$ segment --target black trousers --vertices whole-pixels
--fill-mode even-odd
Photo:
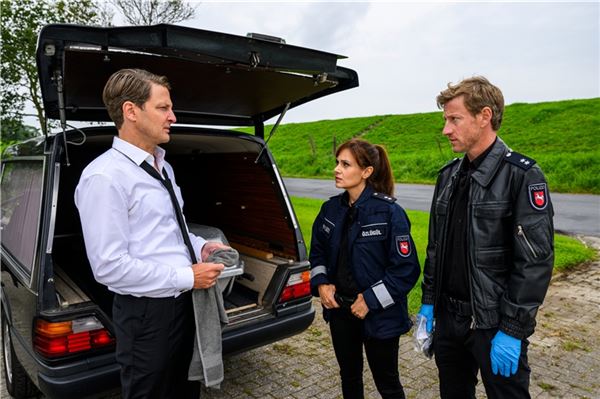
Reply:
[[[490,354],[491,342],[498,330],[494,329],[470,329],[472,315],[459,312],[443,298],[437,315],[434,336],[434,354],[439,373],[440,387],[440,396],[444,399],[475,399],[475,387],[477,383],[477,372],[480,370],[487,397],[491,399],[520,398],[530,398],[529,391],[530,370],[527,360],[527,354],[528,340],[523,340],[517,373],[507,378],[500,375],[494,375],[492,371]]]
[[[200,386],[198,382],[187,381],[188,370],[193,351],[193,342],[195,335],[195,327],[191,294],[187,292],[176,298],[149,298],[115,294],[113,302],[113,318],[116,336],[116,358],[121,367],[122,398],[126,399],[151,398],[196,399],[200,397]]]
[[[363,344],[376,387],[383,399],[404,399],[405,395],[399,378],[398,361],[399,337],[384,339],[377,339],[365,337],[363,333],[363,325],[364,321],[352,315],[350,311],[344,308],[331,310],[330,316],[330,326],[333,345],[335,353],[340,369],[343,397],[347,399],[360,399],[364,398],[363,379]]]

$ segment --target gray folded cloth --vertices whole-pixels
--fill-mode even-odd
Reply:
[[[224,376],[222,356],[222,346],[221,325],[229,322],[224,306],[222,294],[217,285],[206,289],[197,289],[192,291],[192,298],[195,316],[196,332],[196,339],[194,345],[194,350],[188,373],[188,380],[202,382],[208,387],[219,388]],[[226,267],[235,266],[239,261],[239,253],[233,248],[215,250],[204,262],[221,263]]]

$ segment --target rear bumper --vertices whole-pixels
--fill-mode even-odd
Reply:
[[[114,355],[106,354],[95,361],[89,359],[77,362],[79,364],[70,364],[57,367],[50,367],[41,362],[35,355],[32,359],[37,365],[37,384],[40,389],[48,398],[65,399],[75,399],[101,397],[120,390],[120,367],[114,360]],[[223,338],[223,354],[231,354],[248,350],[275,342],[302,332],[311,325],[315,316],[315,311],[310,301],[306,303],[288,310],[276,318],[270,318],[260,323],[252,323],[245,328],[241,327],[224,333]],[[92,363],[96,363],[98,367],[92,367]]]
[[[231,354],[241,352],[272,343],[277,341],[300,333],[309,327],[313,322],[315,315],[315,311],[310,300],[307,303],[297,307],[295,312],[274,318],[269,319],[257,324],[252,324],[247,328],[242,328],[231,331],[224,332],[223,337],[223,354]]]
[[[115,363],[109,365],[76,374],[72,374],[62,377],[45,375],[42,372],[38,373],[38,381],[40,389],[49,398],[71,399],[90,398],[104,396],[113,391],[118,392],[120,389],[120,366]]]

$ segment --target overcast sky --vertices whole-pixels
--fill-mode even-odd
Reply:
[[[401,3],[379,2],[364,3],[334,2],[206,2],[198,4],[196,18],[181,24],[198,28],[243,35],[249,32],[259,32],[284,38],[287,43],[345,55],[349,59],[339,60],[338,65],[355,69],[359,74],[360,87],[317,100],[289,111],[283,122],[318,120],[381,114],[401,114],[436,111],[435,97],[445,85],[476,74],[485,76],[503,90],[506,103],[551,101],[566,99],[600,97],[599,32],[600,2],[574,3],[539,2],[533,3],[475,3],[469,2]]]

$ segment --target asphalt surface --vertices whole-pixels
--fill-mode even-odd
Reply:
[[[600,196],[583,194],[564,194],[551,192],[550,196],[555,209],[554,224],[557,231],[566,233],[600,237]],[[293,196],[313,198],[326,199],[341,192],[335,187],[333,179],[329,180],[286,178],[284,180],[289,194]],[[399,203],[404,209],[430,211],[431,200],[433,195],[434,186],[430,185],[406,184],[396,184],[395,193]]]

